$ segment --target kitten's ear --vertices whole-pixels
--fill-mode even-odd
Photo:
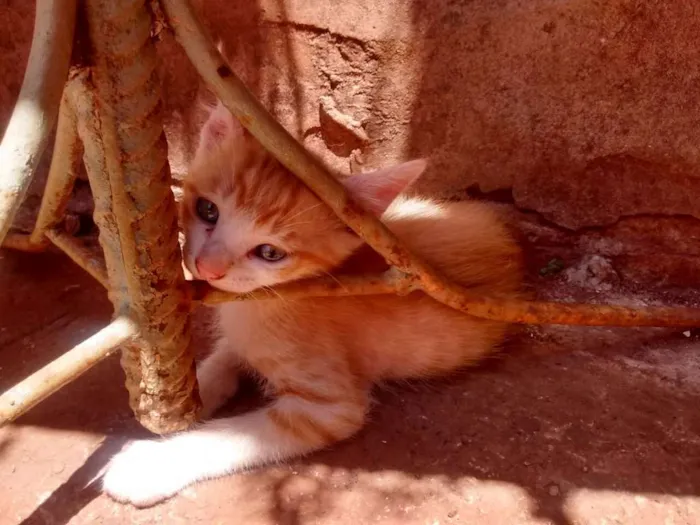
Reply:
[[[344,184],[349,193],[370,211],[377,215],[381,215],[395,199],[402,192],[423,173],[428,163],[423,159],[418,159],[394,166],[370,172],[353,175],[346,178]]]
[[[198,151],[210,151],[226,140],[244,134],[244,128],[239,122],[221,102],[217,100],[217,105],[212,109],[200,132],[199,140]]]

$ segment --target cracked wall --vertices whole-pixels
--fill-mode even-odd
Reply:
[[[319,3],[302,0],[194,0],[213,35],[221,39],[234,68],[284,125],[331,166],[347,174],[418,156],[429,156],[432,165],[416,190],[443,196],[473,194],[506,202],[523,231],[536,265],[558,256],[571,264],[584,255],[603,255],[624,279],[649,284],[700,286],[700,153],[698,149],[700,58],[700,22],[694,0],[566,0],[474,0],[470,1],[440,0],[325,0]],[[193,147],[193,136],[203,112],[194,101],[207,98],[190,64],[167,35],[159,45],[169,121],[167,130],[174,173],[183,174]],[[18,57],[26,57],[31,25],[23,3],[13,1],[0,8],[0,26],[15,28],[0,41],[0,58],[15,74],[5,76],[3,90],[11,92],[19,87]],[[2,116],[8,113],[8,94],[0,91]]]

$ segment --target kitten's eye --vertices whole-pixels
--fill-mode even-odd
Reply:
[[[255,256],[268,262],[275,262],[279,261],[283,259],[287,256],[287,253],[281,249],[269,244],[263,244],[254,248],[253,253]]]
[[[202,198],[198,198],[196,202],[196,212],[199,217],[204,221],[211,224],[216,224],[219,217],[219,212],[217,206],[212,202],[206,199]]]

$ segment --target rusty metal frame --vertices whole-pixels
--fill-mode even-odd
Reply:
[[[159,81],[156,75],[156,52],[151,36],[153,17],[145,0],[85,0],[83,4],[89,45],[88,65],[75,69],[62,90],[65,78],[57,83],[61,100],[54,152],[41,207],[34,230],[30,236],[11,235],[12,246],[37,251],[52,242],[107,287],[117,317],[130,323],[127,331],[117,320],[96,338],[85,342],[0,396],[0,424],[10,422],[54,390],[79,376],[97,361],[109,355],[116,346],[120,346],[131,408],[142,425],[154,432],[163,434],[185,429],[195,422],[200,405],[190,338],[190,294],[180,263],[176,209],[162,121],[162,105]],[[81,154],[87,172],[95,203],[94,219],[99,228],[103,258],[98,257],[59,227],[76,178],[76,163]],[[35,168],[23,169],[19,178],[10,170],[8,179],[21,179],[21,185],[27,185]],[[16,192],[11,196],[11,209],[19,207],[23,194]],[[50,21],[42,19],[42,26],[63,20],[53,9]],[[44,11],[44,4],[37,4],[38,14]],[[10,214],[2,222],[9,229]],[[54,0],[56,6],[68,0]],[[76,21],[74,9],[70,21]]]
[[[23,200],[47,143],[56,119],[64,83],[67,77],[72,50],[76,13],[76,0],[48,0],[44,2],[37,2],[32,43],[25,75],[18,99],[0,146],[0,165],[3,171],[0,177],[0,243],[1,245]]]
[[[31,235],[9,234],[3,246],[32,251],[44,250],[50,240],[108,289],[118,320],[95,336],[0,396],[0,425],[12,420],[64,384],[70,382],[120,345],[132,408],[142,425],[160,434],[188,427],[194,420],[199,406],[192,354],[188,350],[191,305],[243,300],[397,293],[405,294],[420,290],[443,303],[475,317],[517,323],[604,326],[700,326],[700,308],[668,307],[634,308],[610,305],[570,304],[478,297],[447,279],[410,251],[384,224],[348,197],[339,181],[299,144],[261,105],[229,67],[197,19],[188,0],[159,0],[167,23],[204,80],[224,104],[258,140],[392,266],[380,275],[309,279],[243,295],[218,291],[201,282],[185,283],[180,266],[173,197],[160,112],[160,93],[155,76],[155,52],[149,36],[154,22],[144,0],[87,0],[85,5],[92,50],[92,65],[73,73],[66,86],[58,116],[57,137],[46,189],[35,228]],[[82,153],[96,204],[95,220],[99,227],[103,259],[59,227],[75,180],[76,161]]]
[[[84,341],[7,391],[2,396],[0,404],[0,422],[6,422],[11,421],[71,382],[74,378],[83,373],[106,357],[110,355],[122,345],[138,335],[138,326],[126,317],[119,317],[106,327]]]

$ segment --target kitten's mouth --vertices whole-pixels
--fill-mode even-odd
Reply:
[[[217,289],[227,292],[239,294],[243,294],[251,292],[258,288],[252,280],[250,282],[234,281],[226,280],[225,277],[214,279],[207,279],[206,282]]]

